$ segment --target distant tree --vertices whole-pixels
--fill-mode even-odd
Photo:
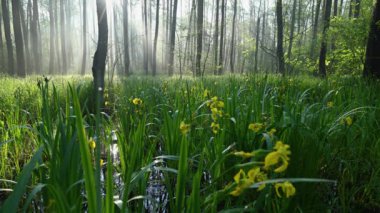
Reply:
[[[2,72],[4,67],[4,61],[3,46],[3,37],[2,26],[2,22],[1,9],[0,12],[0,64],[1,62],[0,68],[0,72]]]
[[[216,0],[216,11],[215,24],[214,41],[214,64],[215,68],[214,69],[214,73],[215,75],[218,74],[218,47],[219,29],[219,0]]]
[[[96,0],[97,11],[98,29],[98,39],[97,48],[94,57],[92,71],[93,76],[94,80],[94,90],[97,98],[98,98],[96,102],[102,105],[103,103],[104,85],[105,87],[104,80],[106,62],[108,43],[108,34],[107,13],[106,4],[105,0]]]
[[[172,19],[170,30],[170,42],[169,59],[169,76],[172,76],[174,73],[174,55],[175,47],[176,33],[177,15],[178,0],[174,0],[173,12],[171,18],[172,16],[171,21]]]
[[[312,36],[311,43],[310,57],[313,59],[315,58],[315,49],[317,41],[318,29],[319,18],[321,2],[323,0],[317,0],[316,6],[315,9],[313,24]]]
[[[7,50],[8,66],[8,74],[11,75],[15,73],[14,66],[14,62],[13,49],[11,33],[10,22],[9,11],[8,0],[2,0],[2,12],[4,24],[4,30],[6,41]]]
[[[283,23],[282,4],[282,0],[277,0],[276,3],[276,7],[277,27],[277,48],[278,68],[278,72],[282,74],[283,75],[285,75],[285,62],[284,58],[283,41],[283,35],[284,37],[283,30]]]
[[[87,59],[87,0],[83,0],[83,18],[82,41],[83,45],[82,50],[82,60],[81,71],[81,75],[85,75]]]
[[[224,43],[225,21],[226,0],[222,0],[221,11],[221,23],[220,40],[219,55],[219,59],[218,74],[221,75],[223,74],[224,70]]]
[[[53,8],[53,1],[55,0],[49,0],[48,10],[49,14],[50,33],[50,52],[49,57],[50,55],[49,64],[49,74],[53,74],[54,73],[55,65],[55,33],[55,16]],[[87,0],[83,0],[85,1]]]
[[[197,46],[196,65],[196,76],[201,76],[201,66],[202,50],[203,44],[202,46],[203,36],[203,14],[204,0],[198,0],[197,11]]]
[[[25,77],[26,75],[25,65],[24,46],[22,31],[21,24],[21,20],[20,11],[21,5],[19,0],[13,0],[12,3],[13,24],[16,48],[17,64],[17,75],[21,77]]]
[[[155,34],[154,38],[153,53],[153,62],[152,71],[152,75],[155,76],[157,72],[157,45],[158,41],[159,25],[160,20],[159,18],[160,4],[160,0],[156,0],[156,19]]]
[[[39,19],[38,2],[37,0],[33,0],[33,4],[32,8],[33,12],[31,23],[31,29],[30,27],[31,33],[31,38],[33,53],[33,59],[35,66],[34,65],[35,70],[37,73],[41,73],[41,47],[39,43],[40,39],[39,38],[39,32],[38,28],[39,24]]]
[[[21,6],[20,11],[22,30],[24,42],[25,57],[26,65],[27,70],[31,70],[31,63],[32,63],[31,59],[29,41],[29,34],[28,23],[28,19],[29,18],[25,17],[25,12],[23,8]]]
[[[257,19],[256,37],[256,43],[255,47],[256,47],[255,53],[254,70],[256,72],[258,72],[258,55],[259,51],[260,35],[260,27],[261,27],[260,23],[261,19],[259,15]]]
[[[298,0],[293,0],[293,6],[291,14],[291,21],[290,30],[289,41],[288,52],[288,56],[287,54],[288,59],[291,59],[292,50],[294,37],[295,26],[296,18],[297,1]]]
[[[230,68],[232,73],[234,73],[235,69],[234,71],[235,53],[235,37],[236,25],[237,7],[237,0],[234,0],[233,8],[233,12],[232,29],[231,41],[230,56]]]
[[[380,20],[380,0],[376,0],[375,7],[373,11],[369,34],[367,44],[366,56],[365,63],[364,72],[364,76],[369,77],[380,78],[380,24],[379,26]]]
[[[60,34],[61,42],[61,48],[62,66],[62,70],[63,74],[67,74],[67,62],[66,45],[66,34],[65,25],[66,21],[65,16],[65,7],[64,9],[65,4],[64,0],[60,0],[60,26],[61,30]]]
[[[149,35],[148,24],[148,11],[147,0],[144,0],[143,8],[144,30],[145,34],[144,32],[144,58],[143,65],[145,73],[145,75],[148,75],[149,71],[149,38],[148,33]]]
[[[327,32],[329,28],[330,24],[331,9],[332,5],[332,0],[326,0],[326,4],[324,12],[324,20],[323,24],[324,26],[322,34],[322,42],[320,51],[319,66],[319,73],[322,77],[326,77],[327,72],[326,71],[326,64],[327,44]]]

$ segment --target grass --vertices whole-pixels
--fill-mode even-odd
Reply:
[[[105,106],[99,114],[93,107],[90,79],[76,77],[54,78],[47,82],[41,79],[38,87],[36,77],[25,80],[1,78],[0,83],[8,87],[0,92],[0,151],[1,155],[0,176],[0,202],[2,210],[33,209],[43,208],[47,211],[81,211],[86,207],[92,212],[98,211],[113,212],[127,209],[132,212],[144,210],[144,199],[151,199],[146,193],[155,162],[166,162],[158,168],[164,176],[164,184],[169,195],[168,209],[175,212],[185,211],[189,212],[248,211],[286,212],[303,211],[378,211],[380,207],[380,140],[379,83],[351,77],[322,80],[306,77],[283,78],[273,75],[257,75],[253,76],[208,77],[201,79],[154,78],[135,77],[128,79],[120,79],[105,90]],[[254,168],[260,168],[269,178],[261,192],[257,190],[258,185],[245,189],[238,197],[229,194],[244,182],[234,182],[234,177],[241,169],[246,173]],[[290,146],[291,154],[288,168],[280,174],[264,168],[264,160],[273,150],[278,140]],[[296,187],[296,194],[288,198],[277,195],[275,184],[289,180]],[[117,145],[120,151],[120,165],[112,165],[109,147],[111,143],[111,133],[115,129],[118,137]],[[112,171],[118,172],[125,184],[121,196],[113,198],[120,189],[114,188]],[[101,168],[106,168],[104,188],[106,194],[103,198],[99,174]],[[255,156],[245,159],[233,154],[238,151],[253,152]],[[212,105],[215,95],[225,106],[213,109]],[[247,128],[251,123],[259,123],[263,126],[256,132]],[[91,137],[96,139],[96,147],[93,151],[87,144]],[[180,130],[181,121],[189,125],[185,133]],[[141,99],[143,103],[133,104],[135,98]],[[106,163],[100,166],[101,159]]]

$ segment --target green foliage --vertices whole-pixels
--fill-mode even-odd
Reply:
[[[164,183],[169,195],[168,208],[172,211],[198,212],[237,211],[243,210],[275,212],[280,211],[332,211],[337,208],[345,211],[376,210],[380,209],[379,178],[380,166],[379,137],[380,101],[378,83],[351,77],[332,78],[328,81],[303,77],[285,79],[274,75],[254,75],[250,76],[208,77],[201,80],[168,78],[158,79],[133,77],[109,86],[105,92],[105,108],[99,117],[94,116],[86,106],[91,87],[90,82],[71,79],[71,88],[52,80],[55,85],[41,81],[39,91],[36,82],[28,84],[28,90],[41,92],[38,98],[24,97],[30,94],[25,92],[19,99],[37,100],[35,107],[39,110],[34,117],[21,116],[23,104],[9,94],[1,106],[0,147],[2,157],[0,187],[4,195],[0,197],[3,208],[34,210],[31,203],[37,203],[47,211],[81,211],[85,202],[93,212],[101,205],[103,211],[110,212],[125,209],[132,212],[142,212],[149,174],[154,163],[165,161],[167,166],[159,167],[165,177]],[[257,183],[247,188],[238,196],[229,195],[238,185],[233,177],[242,169],[246,172],[255,166],[261,167],[270,179],[262,191],[257,191]],[[290,146],[289,167],[281,174],[263,168],[263,160],[279,139]],[[107,168],[105,184],[106,196],[98,198],[100,189],[96,182],[96,164],[101,162],[87,141],[97,135],[96,146],[105,150],[101,156]],[[120,165],[115,166],[110,163],[109,136],[112,130],[117,130],[117,145],[120,151]],[[288,198],[277,196],[275,184],[280,181],[291,181],[297,190],[295,196]],[[118,189],[113,188],[112,171],[118,171],[125,185],[120,197],[113,199]],[[2,80],[16,88],[25,82],[8,78]],[[238,151],[255,154],[254,158],[246,159],[234,155]],[[336,180],[337,184],[325,183],[320,179]],[[260,123],[259,128],[248,128],[253,123]],[[184,126],[184,132],[180,129],[181,121],[190,126]],[[204,179],[206,173],[211,177],[211,182]],[[21,168],[10,172],[12,167]],[[6,108],[13,105],[20,107]],[[80,193],[85,192],[86,198]],[[20,128],[28,124],[27,128]]]

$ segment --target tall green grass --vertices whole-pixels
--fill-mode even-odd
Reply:
[[[258,211],[278,212],[283,211],[376,211],[380,209],[379,178],[380,107],[379,83],[353,78],[322,80],[302,77],[282,78],[273,75],[265,76],[208,77],[203,79],[147,78],[134,77],[107,86],[104,108],[98,114],[93,107],[90,82],[70,78],[71,88],[60,80],[51,82],[29,83],[12,79],[2,79],[3,84],[13,85],[2,96],[0,132],[1,171],[2,211],[43,208],[47,211],[83,211],[85,207],[91,212],[100,211],[111,212],[120,211],[139,212],[144,211],[144,199],[150,199],[146,194],[149,174],[154,163],[165,161],[164,166],[158,167],[165,176],[164,183],[169,194],[168,210],[177,212]],[[247,170],[254,165],[258,165],[279,139],[290,146],[291,154],[289,167],[283,175],[271,174],[264,190],[247,189],[238,197],[231,196],[234,175],[241,169]],[[212,114],[208,104],[213,96],[224,102],[223,116],[218,119],[219,128],[216,134],[211,130]],[[293,180],[297,195],[290,198],[278,198],[273,184],[278,180]],[[108,148],[111,143],[111,130],[116,130],[118,137],[117,145],[120,151],[120,165],[112,165]],[[113,172],[119,172],[125,185],[120,196],[113,183]],[[250,152],[260,150],[253,160],[246,160],[232,155],[236,151]],[[262,123],[264,128],[256,133],[248,129],[250,123]],[[105,179],[104,188],[100,182],[101,158],[105,163]],[[190,131],[184,136],[179,128],[182,121],[190,125]],[[96,150],[89,148],[89,139],[96,136]],[[322,179],[337,180],[336,184],[323,182]],[[142,99],[142,104],[133,104],[135,98]],[[273,136],[269,134],[270,129],[277,129]],[[19,96],[11,96],[16,91],[33,91],[19,92]],[[211,181],[205,179],[209,174]],[[353,123],[347,123],[348,117]],[[106,195],[101,195],[103,189]]]

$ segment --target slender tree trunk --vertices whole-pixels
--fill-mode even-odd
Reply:
[[[261,28],[260,22],[261,20],[259,15],[257,21],[256,39],[256,44],[255,57],[255,61],[254,70],[257,74],[258,70],[258,56],[259,50],[260,46],[259,48],[260,36],[260,26]]]
[[[66,21],[65,18],[64,1],[66,0],[60,0],[60,26],[61,30],[60,34],[61,40],[61,45],[62,63],[62,68],[63,74],[67,74],[67,63],[66,44],[66,38],[65,21]]]
[[[83,45],[82,54],[82,60],[81,71],[81,75],[85,75],[87,59],[87,0],[83,0],[83,19],[82,40]]]
[[[126,76],[130,75],[130,65],[129,42],[129,32],[128,7],[128,0],[124,0],[123,3],[123,25],[124,43],[124,73]],[[145,65],[145,62],[144,63]]]
[[[215,75],[218,74],[218,46],[219,28],[219,0],[216,0],[216,13],[215,24],[214,41],[214,73]]]
[[[159,25],[159,18],[160,4],[160,0],[156,0],[156,17],[155,34],[154,40],[153,53],[153,60],[152,75],[155,76],[157,72],[157,45],[158,41]]]
[[[20,15],[20,11],[21,5],[19,0],[13,0],[12,4],[13,22],[13,27],[14,31],[16,48],[17,64],[17,75],[22,77],[26,77],[25,63],[24,48],[22,31],[21,26]]]
[[[360,14],[361,4],[361,0],[356,0],[355,3],[354,12],[353,16],[354,14],[354,18],[358,18]]]
[[[324,26],[322,36],[322,41],[320,53],[319,64],[319,73],[322,77],[326,77],[327,72],[326,71],[326,62],[327,44],[327,32],[329,28],[330,23],[331,9],[332,4],[332,0],[326,0],[326,5],[324,17]]]
[[[176,35],[176,28],[177,14],[178,0],[174,0],[174,4],[172,17],[172,21],[170,33],[170,47],[169,66],[169,76],[172,76],[174,73],[174,56]]]
[[[282,0],[277,0],[276,3],[276,7],[277,27],[277,48],[278,68],[278,72],[282,74],[284,77],[285,73],[285,65],[283,47],[283,23],[282,4]]]
[[[203,45],[203,14],[204,0],[198,0],[197,11],[197,46],[196,65],[196,76],[201,76],[202,73],[201,68],[202,49]]]
[[[4,30],[6,41],[7,50],[8,66],[8,74],[10,75],[15,74],[14,66],[14,62],[13,49],[11,33],[10,22],[9,11],[8,0],[2,0],[2,12],[4,24]]]
[[[26,68],[27,70],[31,70],[31,61],[29,41],[29,32],[27,22],[25,15],[25,13],[22,7],[20,9],[21,21],[23,36],[24,42],[25,54]]]
[[[0,71],[3,71],[4,69],[4,54],[3,50],[4,46],[3,41],[2,23],[2,19],[1,10],[0,11],[0,65],[1,63],[0,67]]]
[[[230,68],[232,73],[234,73],[235,70],[234,69],[235,47],[235,32],[236,24],[237,6],[237,0],[234,0],[234,4],[233,8],[234,8],[232,24],[232,34],[231,41],[230,58]]]
[[[292,50],[294,35],[295,25],[296,17],[297,1],[298,0],[293,0],[293,5],[291,18],[290,33],[289,38],[288,55],[288,59],[291,59]]]
[[[37,0],[33,0],[33,4],[32,8],[33,12],[31,23],[31,36],[32,48],[34,53],[33,56],[34,56],[33,60],[35,65],[34,66],[35,70],[34,71],[38,73],[41,73],[41,67],[40,48],[38,34],[38,24],[39,20],[38,7],[38,2]]]
[[[380,47],[380,29],[378,25],[378,24],[380,20],[380,0],[377,0],[373,11],[368,40],[367,43],[366,57],[363,76],[368,77],[373,77],[379,79],[380,77],[380,51],[379,53]]]
[[[316,10],[314,18],[313,31],[312,36],[310,57],[313,58],[314,58],[315,47],[316,45],[317,40],[318,26],[320,10],[321,0],[317,0]]]
[[[149,44],[148,29],[148,23],[147,0],[144,0],[144,6],[143,4],[144,10],[144,28],[145,32],[144,39],[144,67],[145,75],[148,75],[149,71],[149,56],[148,49]]]
[[[222,0],[221,11],[221,30],[219,54],[219,59],[218,74],[221,75],[223,74],[224,70],[224,41],[225,23],[225,0]]]
[[[55,65],[55,33],[55,28],[54,23],[55,25],[55,20],[53,8],[53,1],[55,0],[49,0],[49,15],[50,33],[50,50],[49,69],[49,74],[53,74],[54,73]]]
[[[58,1],[54,0],[53,0],[54,4],[53,5],[53,13],[55,17],[54,20],[54,26],[55,36],[54,40],[55,46],[55,53],[57,65],[57,71],[56,69],[55,73],[62,73],[62,65],[61,58],[62,58],[60,54],[61,52],[59,46],[59,36],[56,34],[59,32],[58,19]]]

